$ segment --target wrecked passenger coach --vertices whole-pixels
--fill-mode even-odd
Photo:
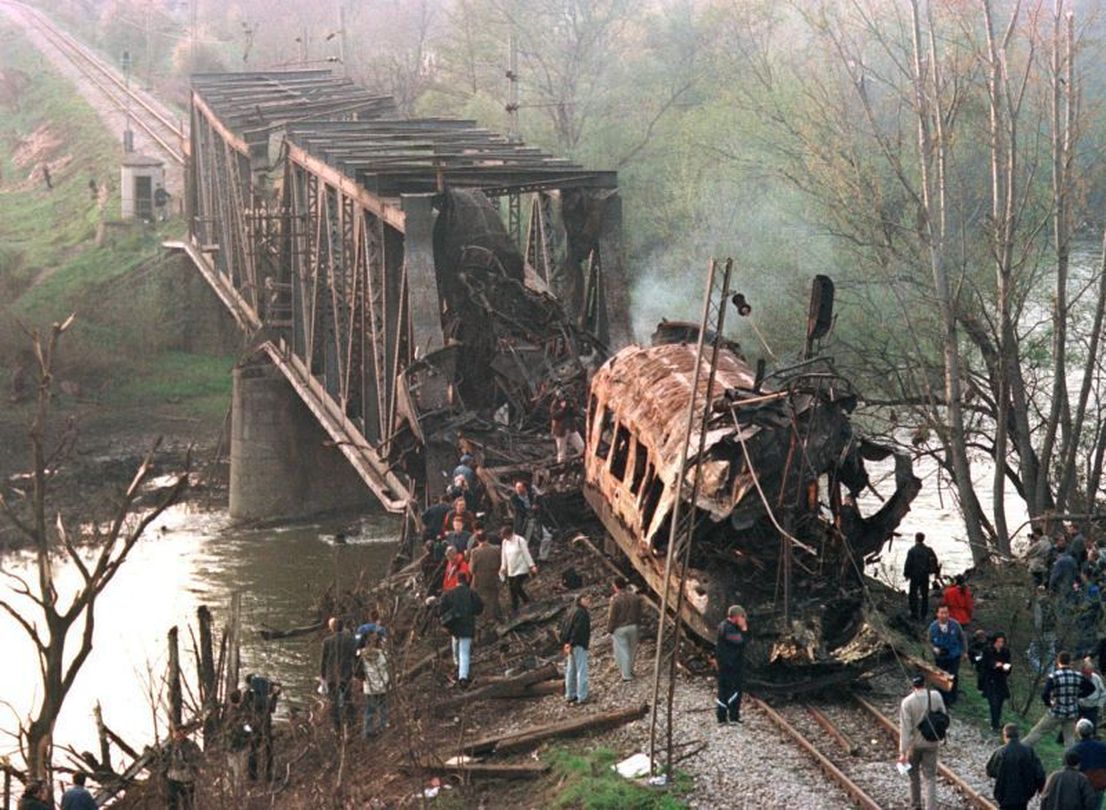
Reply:
[[[860,516],[854,500],[869,484],[863,461],[886,459],[891,452],[856,435],[849,418],[858,396],[827,360],[815,359],[761,380],[729,344],[719,351],[703,456],[688,458],[684,498],[689,498],[696,466],[701,479],[695,504],[684,503],[695,519],[689,570],[684,580],[683,619],[695,634],[711,645],[728,604],[740,603],[749,610],[754,639],[753,666],[791,666],[808,672],[843,670],[877,652],[881,646],[864,619],[861,575],[865,557],[877,552],[907,512],[920,487],[908,457],[896,457],[895,492],[869,517]],[[697,351],[686,341],[631,347],[614,354],[593,377],[588,400],[585,459],[585,497],[623,553],[655,592],[663,592],[665,560]],[[706,357],[696,407],[702,408],[708,380]],[[693,433],[688,447],[698,448],[699,434]],[[674,605],[677,582],[673,579],[669,597]]]

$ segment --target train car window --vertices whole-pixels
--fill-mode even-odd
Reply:
[[[644,536],[647,533],[664,490],[664,483],[660,476],[654,475],[648,484],[642,510],[642,532]]]
[[[611,460],[611,474],[620,481],[624,479],[628,463],[631,443],[631,438],[628,427],[619,423],[616,433],[613,456]]]
[[[643,481],[648,463],[648,453],[647,449],[640,441],[635,439],[635,444],[633,473],[630,486],[630,493],[636,496],[639,492]]]
[[[596,456],[603,459],[607,459],[610,453],[611,446],[613,439],[613,415],[610,407],[604,407],[602,412],[601,419],[596,446]]]
[[[598,402],[596,395],[592,394],[589,399],[589,403],[586,418],[586,436],[590,439],[591,435],[591,431],[594,426],[595,415],[597,410]]]

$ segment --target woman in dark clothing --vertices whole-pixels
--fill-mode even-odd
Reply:
[[[1010,696],[1008,679],[1011,668],[1011,656],[1004,633],[999,632],[991,635],[989,643],[985,649],[979,667],[979,688],[987,700],[990,708],[991,728],[998,732],[1002,727],[1001,721],[1003,704]]]
[[[33,781],[28,784],[22,797],[18,805],[19,810],[50,810],[50,806],[46,800],[46,785],[41,781]]]

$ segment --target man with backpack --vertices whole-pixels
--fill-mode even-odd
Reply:
[[[926,687],[924,675],[918,674],[912,679],[913,691],[902,700],[900,707],[900,737],[898,762],[902,765],[909,765],[909,775],[912,807],[933,810],[938,807],[936,791],[938,756],[938,748],[947,731],[949,719],[941,693]],[[922,800],[921,780],[925,780],[926,792],[924,804]]]
[[[1061,728],[1065,747],[1069,747],[1075,743],[1075,726],[1079,716],[1079,700],[1094,693],[1094,685],[1080,673],[1070,668],[1071,656],[1069,652],[1063,651],[1058,654],[1056,668],[1047,678],[1041,699],[1049,708],[1024,739],[1025,745],[1032,747],[1041,737],[1054,732],[1057,728]]]

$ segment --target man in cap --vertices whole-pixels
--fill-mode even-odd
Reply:
[[[743,672],[745,648],[748,642],[747,613],[741,605],[733,605],[727,609],[727,618],[720,623],[716,643],[715,659],[718,690],[716,702],[716,714],[719,725],[729,722],[741,723],[740,708],[743,686]]]
[[[939,740],[929,740],[923,735],[920,725],[930,711],[947,713],[944,701],[940,693],[926,688],[924,675],[916,674],[912,680],[913,691],[903,699],[900,705],[900,721],[899,764],[909,764],[911,807],[933,810],[937,807],[936,789]],[[924,777],[926,785],[925,805],[922,801],[921,782]]]

